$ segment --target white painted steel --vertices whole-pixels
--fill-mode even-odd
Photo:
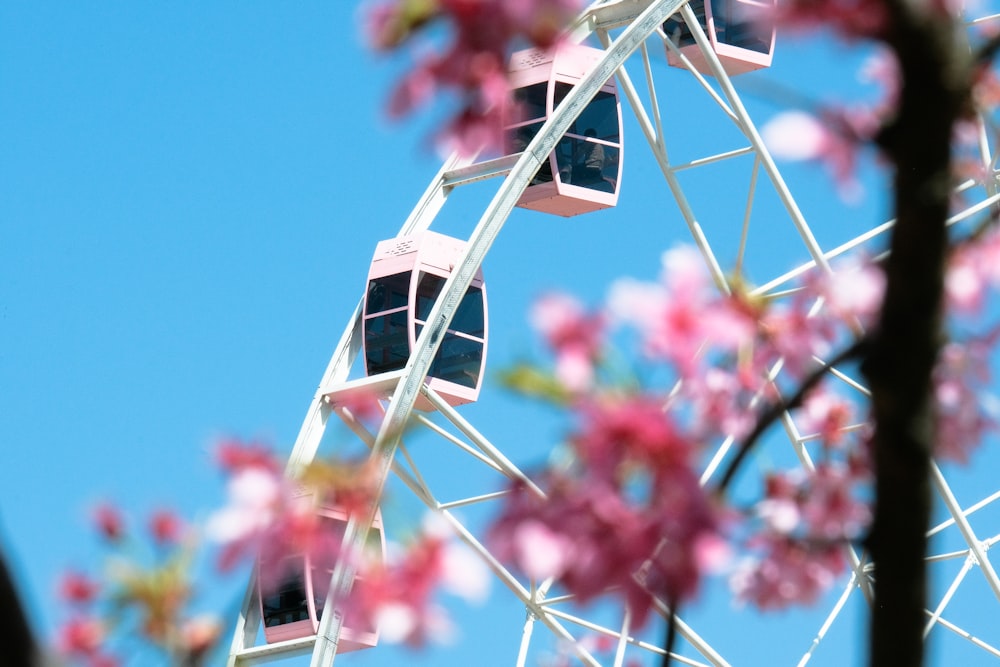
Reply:
[[[775,190],[811,260],[761,286],[754,293],[776,296],[798,277],[817,269],[828,272],[831,259],[856,251],[891,229],[892,220],[827,251],[822,249],[762,141],[744,105],[683,0],[597,0],[577,21],[572,34],[575,42],[594,34],[606,50],[603,57],[569,94],[522,153],[480,162],[453,156],[443,164],[399,230],[400,236],[431,228],[454,189],[493,178],[503,180],[482,215],[430,315],[405,369],[373,378],[347,382],[361,343],[360,305],[349,320],[310,405],[291,454],[287,471],[291,476],[314,459],[330,416],[335,414],[370,448],[383,482],[391,471],[423,504],[441,512],[457,534],[485,562],[499,581],[524,605],[527,615],[515,660],[518,667],[530,664],[531,643],[543,629],[572,646],[580,662],[597,667],[601,661],[577,641],[582,630],[617,639],[614,665],[623,664],[627,648],[661,655],[662,648],[631,636],[628,618],[617,628],[609,628],[572,611],[572,595],[548,596],[551,582],[526,584],[497,560],[451,510],[495,503],[507,492],[490,490],[460,498],[440,499],[400,437],[404,426],[414,422],[500,477],[519,480],[541,494],[535,482],[455,409],[424,384],[426,373],[462,296],[528,183],[570,124],[609,77],[615,76],[683,219],[720,290],[729,292],[728,280],[677,175],[732,160],[754,158],[742,221],[733,221],[733,233],[741,234],[739,260],[742,264],[755,193],[768,184]],[[715,75],[712,80],[695,71],[691,73],[722,114],[744,134],[747,144],[673,165],[670,160],[661,100],[648,48],[667,48],[660,27],[665,19],[676,12],[688,19]],[[253,646],[261,622],[252,580],[235,629],[228,665],[252,665],[290,656],[311,654],[311,667],[327,667],[334,662],[341,617],[338,603],[350,589],[354,574],[349,564],[337,565],[325,609],[318,636],[264,646]],[[959,504],[939,468],[935,467],[935,483],[951,517],[930,531],[931,536],[956,525],[969,549],[928,555],[930,563],[966,558],[964,568],[933,612],[929,611],[928,631],[940,625],[998,658],[1000,651],[945,618],[948,605],[967,571],[977,564],[995,596],[1000,600],[1000,583],[987,554],[1000,535],[982,540],[973,532],[967,516],[1000,500],[1000,491],[965,509]],[[870,601],[871,565],[853,549],[847,549],[853,573],[799,662],[800,667],[811,661],[855,589]],[[335,404],[339,393],[362,386],[375,389],[386,398],[385,418],[375,434]],[[731,663],[682,619],[677,619],[677,634],[712,667],[728,667]],[[951,218],[952,224],[995,208],[1000,200],[994,180],[985,185],[988,194]],[[810,467],[809,436],[800,434],[789,414],[781,419],[789,441],[806,468]],[[364,544],[375,510],[373,505],[364,516],[351,518],[345,536],[345,543]],[[711,482],[735,441],[729,437],[720,444],[701,481]],[[637,52],[645,84],[646,103],[623,65]],[[412,410],[420,394],[435,408],[444,425]],[[992,170],[997,165],[984,132],[981,143],[983,165]],[[833,374],[857,392],[867,392],[863,384],[838,368]],[[677,664],[706,665],[687,655],[677,654]],[[959,191],[981,186],[969,181]],[[668,609],[660,602],[659,611],[665,618]]]

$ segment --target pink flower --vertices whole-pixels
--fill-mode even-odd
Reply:
[[[646,504],[635,504],[602,474],[575,479],[555,474],[549,476],[548,495],[544,500],[521,486],[513,487],[501,515],[494,523],[489,540],[500,558],[536,575],[557,574],[559,583],[584,603],[611,590],[622,599],[632,612],[636,623],[642,625],[651,609],[654,597],[665,599],[685,599],[696,591],[702,573],[717,561],[718,552],[703,539],[715,533],[715,518],[705,495],[692,471],[687,467],[653,470],[652,488]],[[541,557],[525,548],[539,545],[546,551]]]
[[[78,657],[95,657],[99,655],[102,644],[105,638],[105,627],[98,619],[87,616],[79,616],[72,619],[60,628],[58,639],[59,650],[68,655]]]
[[[229,504],[209,517],[205,530],[209,538],[224,545],[219,564],[222,570],[231,568],[240,558],[255,556],[268,534],[275,529],[285,504],[290,496],[290,492],[282,477],[267,469],[258,467],[248,467],[238,471],[228,483]]]
[[[815,161],[823,163],[831,171],[843,197],[848,200],[856,198],[860,186],[855,176],[858,149],[873,136],[879,125],[877,118],[870,110],[829,108],[824,110],[818,117],[802,111],[788,111],[780,113],[765,124],[761,130],[761,137],[776,158],[797,161]]]
[[[760,382],[753,382],[753,378],[745,373],[727,371],[715,365],[684,380],[681,386],[681,393],[689,402],[692,410],[690,428],[695,438],[704,439],[720,435],[741,438],[748,433],[755,423],[755,417],[749,402],[759,388]]]
[[[745,306],[736,299],[722,296],[709,278],[704,261],[694,248],[680,245],[664,253],[660,284],[651,284],[630,280],[620,280],[613,286],[608,300],[609,310],[614,318],[635,328],[641,336],[646,353],[655,359],[664,359],[674,364],[683,379],[698,374],[697,358],[711,350],[729,352],[750,339],[756,331],[753,320]]]
[[[825,446],[835,446],[840,444],[844,437],[844,428],[850,425],[854,412],[854,406],[843,398],[829,391],[821,389],[812,392],[808,395],[800,412],[801,418],[800,424],[804,432],[809,435],[817,434]]]
[[[552,293],[539,298],[532,307],[530,318],[532,326],[543,335],[556,357],[556,377],[564,386],[572,391],[584,391],[593,384],[594,365],[601,353],[604,330],[603,316],[587,313],[581,303],[569,295]]]
[[[271,449],[262,443],[254,442],[245,442],[235,439],[225,439],[218,443],[216,449],[216,458],[219,464],[225,471],[233,473],[245,468],[260,468],[277,473],[281,471],[282,467],[275,457]]]
[[[867,503],[860,501],[851,494],[857,481],[848,467],[825,463],[819,465],[809,476],[808,487],[802,495],[801,509],[802,515],[809,529],[810,538],[822,541],[841,542],[857,538],[868,525],[871,519],[871,511]]]
[[[59,585],[59,594],[62,599],[74,604],[85,605],[94,601],[100,589],[100,585],[94,580],[78,572],[70,571],[64,574]]]
[[[460,101],[457,111],[438,138],[441,143],[468,154],[483,148],[498,149],[502,146],[502,118],[499,111],[508,95],[505,58],[515,43],[548,48],[557,46],[563,31],[580,5],[580,0],[444,0],[434,3],[401,1],[395,4],[380,3],[368,14],[367,29],[370,42],[379,50],[398,49],[418,32],[431,26],[444,27],[443,33],[453,37],[451,42],[425,56],[404,77],[393,93],[389,105],[390,116],[400,116],[431,100],[437,90],[453,90]]]
[[[107,540],[113,542],[118,542],[123,538],[125,529],[123,516],[117,507],[109,503],[102,503],[95,508],[93,515],[94,520],[99,533]]]
[[[988,432],[997,429],[997,418],[984,409],[984,402],[991,398],[984,390],[991,380],[989,354],[995,342],[991,337],[984,340],[970,340],[963,344],[950,343],[942,349],[934,375],[934,387],[937,434],[935,452],[940,458],[964,463],[981,443]]]
[[[647,466],[653,471],[666,467],[683,467],[687,465],[692,453],[692,445],[678,433],[670,417],[664,410],[663,401],[654,396],[641,396],[607,397],[583,403],[580,408],[581,423],[571,442],[585,465],[589,467],[593,474],[613,476],[619,475],[623,464]]]
[[[844,559],[840,545],[809,547],[790,539],[772,535],[765,540],[763,558],[749,558],[740,565],[731,577],[730,584],[738,599],[753,604],[763,610],[783,609],[793,604],[812,604],[831,587],[837,576],[844,570]]]
[[[765,534],[773,534],[809,542],[840,543],[857,538],[870,522],[871,512],[867,502],[858,499],[860,487],[870,481],[869,469],[827,460],[817,465],[814,471],[797,470],[768,476],[765,498],[758,503],[757,514],[765,523]]]
[[[345,409],[355,418],[364,423],[380,423],[384,414],[380,403],[381,395],[368,390],[357,390],[338,397],[337,406]]]
[[[885,276],[882,269],[866,258],[838,266],[836,272],[829,274],[824,273],[807,282],[807,287],[826,299],[826,305],[839,317],[849,325],[853,325],[855,319],[866,329],[875,325],[882,304],[885,287]]]
[[[222,631],[222,627],[217,617],[202,615],[186,620],[181,627],[181,639],[185,652],[191,656],[202,656],[209,652],[218,640]]]
[[[571,543],[561,535],[551,530],[543,522],[527,519],[514,528],[512,537],[513,561],[518,563],[526,575],[536,581],[543,581],[548,578],[560,576],[568,566],[571,555]]]
[[[992,232],[974,242],[960,246],[955,250],[950,258],[947,270],[945,286],[949,306],[957,313],[968,315],[976,314],[982,310],[988,290],[1000,286],[1000,233]]]
[[[884,4],[878,0],[795,0],[777,6],[776,19],[779,28],[788,28],[798,30],[807,30],[819,28],[830,28],[842,36],[854,39],[878,38],[884,36],[888,27],[888,12]]]
[[[811,316],[804,298],[797,297],[789,304],[774,304],[760,317],[759,324],[765,336],[764,343],[755,350],[757,357],[755,364],[756,368],[764,369],[781,360],[789,373],[799,375],[816,364],[815,357],[822,358],[828,354],[835,336],[835,329],[831,320],[821,312]]]
[[[164,509],[160,509],[153,512],[149,519],[149,529],[154,539],[159,545],[164,546],[175,544],[179,541],[183,528],[183,524],[180,519],[174,512]]]
[[[366,561],[361,564],[362,569],[349,603],[349,614],[372,624],[377,623],[384,639],[393,642],[404,642],[419,646],[429,639],[446,640],[451,633],[451,627],[444,612],[434,601],[434,592],[440,588],[469,600],[478,601],[484,597],[488,584],[488,574],[484,564],[463,545],[458,544],[433,523],[427,523],[419,536],[402,551],[394,552],[386,562]]]

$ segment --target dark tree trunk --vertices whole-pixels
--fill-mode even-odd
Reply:
[[[40,664],[39,655],[22,605],[19,598],[11,575],[2,556],[0,556],[0,646],[3,654],[0,658],[0,664],[16,667],[34,667]]]
[[[944,270],[948,249],[946,225],[951,193],[951,142],[953,129],[968,96],[964,62],[957,47],[958,24],[925,11],[932,4],[886,0],[893,18],[887,41],[899,57],[902,86],[898,114],[879,139],[895,170],[893,186],[896,223],[885,268],[887,281],[885,301],[873,343],[862,367],[871,388],[874,425],[873,452],[876,471],[876,504],[868,544],[875,567],[874,600],[870,630],[870,666],[917,667],[923,664],[926,597],[925,553],[931,506],[930,467],[935,434],[932,398],[932,374],[941,343]]]

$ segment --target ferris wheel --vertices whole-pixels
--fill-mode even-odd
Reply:
[[[771,65],[775,32],[746,22],[736,0],[597,0],[573,24],[573,45],[552,56],[530,51],[513,55],[510,76],[526,114],[508,128],[513,153],[496,159],[448,158],[417,202],[396,236],[377,245],[360,304],[350,317],[309,409],[288,463],[292,472],[316,457],[328,425],[342,422],[368,446],[381,475],[408,489],[415,501],[439,512],[462,540],[478,553],[527,615],[510,637],[512,651],[486,664],[535,665],[554,645],[584,665],[658,664],[663,651],[660,637],[632,628],[622,609],[582,607],[551,582],[529,581],[492,556],[475,516],[498,506],[505,482],[516,480],[538,489],[514,447],[491,437],[461,406],[478,401],[488,378],[484,369],[491,338],[486,284],[504,281],[504,275],[484,275],[483,262],[511,218],[601,216],[633,196],[659,196],[666,228],[660,246],[682,238],[695,244],[720,289],[728,290],[727,262],[753,269],[761,295],[780,297],[803,273],[831,270],[836,257],[877,247],[893,223],[866,227],[843,224],[831,233],[828,220],[810,224],[764,143],[731,77]],[[934,465],[933,479],[941,520],[931,531],[930,567],[938,586],[927,612],[927,635],[953,655],[971,655],[963,664],[990,664],[1000,658],[1000,633],[994,621],[1000,602],[1000,580],[987,552],[1000,538],[1000,492],[966,482],[967,475]],[[747,623],[752,634],[775,626],[771,638],[758,637],[770,664],[824,664],[829,647],[870,601],[871,567],[862,551],[847,547],[849,573],[807,618],[812,628],[802,635],[800,617],[789,636],[787,620],[710,620],[703,610],[677,616],[676,664],[720,667],[765,664],[724,630],[725,623]],[[236,628],[228,665],[250,665],[311,655],[311,667],[326,667],[342,654],[377,644],[377,628],[346,627],[336,602],[351,588],[352,565],[340,562],[330,576],[329,597],[317,600],[310,580],[289,593],[307,599],[295,617],[285,616],[280,603],[263,599],[251,581]],[[956,223],[998,204],[993,147],[984,130],[981,146],[989,181],[964,184],[967,208],[953,216]],[[384,418],[378,430],[370,430],[353,416],[345,399],[360,388],[384,398]],[[372,507],[368,517],[328,516],[346,523],[344,540],[359,546],[384,537],[382,517]],[[804,467],[811,466],[809,439],[786,414],[777,447]],[[482,204],[474,228],[459,239],[445,221],[453,198],[469,206],[466,195]],[[439,484],[441,459],[407,444],[417,431],[449,452],[448,474],[471,480],[466,487]],[[626,148],[631,162],[643,151],[647,170],[642,183],[659,182],[656,192],[622,192]],[[719,441],[703,472],[702,483],[712,482],[735,441]],[[676,132],[679,100],[697,96],[711,112],[684,118],[685,132]],[[707,197],[697,187],[707,179],[726,184]],[[865,393],[860,381],[840,372],[846,390]],[[634,135],[623,141],[626,114]]]

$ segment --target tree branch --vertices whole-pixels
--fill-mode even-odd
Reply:
[[[11,575],[4,559],[0,554],[0,646],[3,646],[3,664],[13,667],[33,667],[39,664],[39,653],[25,613],[19,598]]]
[[[744,439],[737,450],[736,455],[727,468],[717,488],[717,495],[724,495],[739,468],[761,436],[787,411],[799,406],[807,395],[825,376],[835,366],[851,359],[863,356],[870,342],[868,337],[864,336],[816,369],[802,381],[795,393],[770,405],[758,416],[753,429]]]

